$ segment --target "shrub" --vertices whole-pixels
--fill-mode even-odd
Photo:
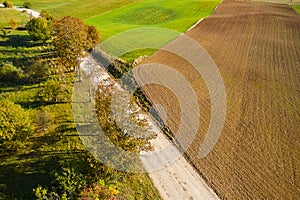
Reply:
[[[7,82],[14,82],[20,80],[23,76],[23,71],[20,69],[16,67],[11,63],[5,63],[1,66],[0,67],[0,81]]]
[[[9,23],[13,29],[16,29],[18,25],[17,21],[13,19],[10,19],[10,23]]]
[[[28,31],[28,33],[32,36],[33,40],[37,41],[40,40],[44,41],[48,40],[51,36],[52,26],[52,22],[46,19],[41,17],[42,18],[33,18],[27,23],[26,27]]]
[[[0,100],[0,141],[3,142],[10,141],[14,141],[18,140],[21,141],[25,140],[28,136],[32,135],[34,131],[34,127],[30,117],[29,113],[24,110],[21,106],[12,102],[8,100]]]
[[[80,173],[76,173],[75,169],[73,168],[62,168],[62,171],[59,173],[54,173],[55,179],[55,183],[59,186],[55,188],[58,190],[57,193],[60,194],[64,195],[68,197],[68,199],[75,199],[79,194],[82,188],[86,185],[86,181],[84,179],[83,175]]]
[[[41,101],[50,103],[61,102],[70,102],[71,100],[72,88],[64,84],[60,84],[59,82],[52,79],[48,79],[44,84],[44,87],[38,92],[38,96]]]
[[[23,5],[25,8],[30,9],[32,8],[32,3],[30,2],[24,2]]]
[[[40,15],[40,17],[44,18],[49,21],[53,21],[54,18],[53,17],[49,12],[45,10],[41,10]]]
[[[13,8],[14,7],[13,3],[8,0],[5,0],[3,3],[4,7],[9,8]]]
[[[49,109],[45,108],[46,109],[41,110],[37,113],[36,118],[37,127],[38,131],[46,131],[49,126],[50,126],[54,119],[54,117],[52,113],[51,113]]]
[[[39,82],[50,75],[50,68],[47,62],[44,61],[40,59],[33,59],[35,60],[31,60],[26,64],[26,68],[24,70],[27,77],[29,81],[34,82]]]

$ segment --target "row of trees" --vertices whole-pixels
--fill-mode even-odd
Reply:
[[[61,19],[55,19],[47,12],[43,10],[39,18],[32,18],[28,23],[26,27],[29,33],[35,41],[43,41],[43,45],[50,45],[50,49],[54,49],[55,57],[46,59],[38,58],[34,60],[27,61],[26,66],[23,70],[19,67],[14,66],[13,62],[5,62],[0,64],[0,81],[4,84],[14,84],[19,82],[24,79],[34,82],[43,80],[42,88],[37,95],[38,100],[45,102],[69,102],[71,98],[71,94],[72,86],[66,84],[67,80],[62,81],[55,75],[59,73],[73,72],[78,64],[78,58],[84,56],[84,52],[92,49],[94,45],[100,42],[100,35],[95,27],[85,25],[81,19],[70,17],[65,17]],[[28,114],[21,106],[7,100],[0,102],[0,146],[7,144],[17,143],[25,139],[33,133],[34,129]],[[11,150],[7,145],[4,149]],[[11,2],[6,1],[7,5]]]
[[[50,41],[53,45],[59,58],[59,65],[64,67],[66,72],[71,72],[75,70],[78,65],[78,58],[83,57],[85,51],[90,51],[94,46],[100,42],[100,35],[95,26],[85,25],[82,19],[71,17],[64,17],[60,19],[54,19],[50,14],[43,10],[42,10],[39,18],[34,18],[30,20],[26,27],[29,33],[35,41],[44,41],[42,42]]]

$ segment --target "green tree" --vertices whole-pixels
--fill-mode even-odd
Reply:
[[[14,7],[13,3],[8,0],[5,0],[3,3],[4,7],[9,8],[13,8]]]
[[[0,100],[0,142],[2,143],[7,141],[20,140],[20,141],[25,139],[29,136],[33,134],[34,130],[34,126],[31,120],[29,113],[24,110],[21,106],[12,102],[8,100]]]
[[[52,79],[48,79],[43,85],[43,88],[38,92],[38,96],[41,101],[50,103],[61,102],[70,102],[71,98],[71,87],[65,84],[62,84],[57,81]]]
[[[26,68],[24,70],[27,77],[29,81],[34,82],[38,82],[46,78],[50,75],[51,69],[50,65],[52,64],[47,61],[39,59],[31,59],[33,60],[29,60],[26,64]]]
[[[45,18],[45,19],[49,21],[53,21],[54,18],[53,17],[49,12],[43,9],[44,10],[41,10],[39,17]]]
[[[10,19],[10,23],[9,23],[13,29],[16,29],[18,25],[18,22],[15,20],[14,19]]]
[[[32,3],[27,1],[28,2],[24,2],[23,5],[25,8],[30,9],[32,8]]]
[[[38,17],[40,18],[33,18],[27,23],[26,27],[28,31],[28,33],[32,36],[33,40],[38,41],[45,41],[51,38],[52,26],[52,22],[42,17]]]
[[[0,81],[5,82],[14,82],[20,80],[23,76],[23,71],[20,69],[14,66],[12,63],[8,62],[9,63],[4,63],[1,65],[0,66]]]

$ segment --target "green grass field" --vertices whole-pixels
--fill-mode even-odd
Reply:
[[[33,9],[40,10],[45,9],[53,15],[58,17],[65,16],[72,16],[82,18],[84,19],[85,23],[96,26],[100,33],[102,41],[124,31],[144,27],[160,27],[175,30],[183,33],[200,19],[209,16],[220,2],[220,0],[190,0],[180,1],[168,0],[164,1],[156,0],[147,0],[143,1],[139,0],[104,0],[84,0],[80,1],[70,0],[64,2],[57,0],[33,0]],[[140,50],[121,57],[126,60],[132,60],[141,55],[152,55],[156,50]],[[17,5],[22,5],[24,1],[17,0],[13,1]]]
[[[291,5],[292,9],[293,7],[295,11],[299,14],[300,14],[300,5]]]
[[[129,5],[129,4],[141,1],[142,0],[80,0],[82,1],[74,0],[68,0],[64,1],[60,0],[29,0],[33,4],[32,9],[39,11],[44,9],[51,13],[53,16],[57,17],[68,16],[72,16],[82,18],[86,18],[113,10],[120,7]],[[11,0],[14,4],[18,6],[22,6],[24,1],[22,0]]]
[[[201,0],[171,1],[147,0],[148,1],[139,2],[113,10],[109,12],[85,19],[86,22],[97,27],[104,41],[107,38],[126,30],[143,27],[162,27],[172,29],[180,32],[184,32],[200,19],[211,14],[220,1],[218,0],[205,1]]]
[[[11,19],[14,19],[18,24],[19,25],[25,25],[26,23],[29,19],[28,15],[21,13],[18,11],[10,9],[2,8],[0,8],[0,29],[2,29],[4,27],[10,26],[9,24]]]
[[[200,19],[209,16],[220,2],[220,0],[215,0],[205,1],[201,0],[171,1],[147,0],[148,1],[139,2],[113,10],[112,11],[85,19],[86,23],[96,26],[100,33],[102,40],[106,39],[125,31],[138,28],[149,27],[167,28],[182,33],[186,31]],[[139,56],[144,55],[151,56],[156,50],[142,49],[144,50],[138,50],[122,56],[122,59],[129,61],[133,60]]]

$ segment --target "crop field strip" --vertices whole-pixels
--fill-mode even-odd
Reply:
[[[187,153],[190,160],[196,167],[200,173],[218,193],[221,197],[231,199],[300,199],[300,180],[299,176],[300,168],[300,143],[299,138],[300,118],[300,17],[290,6],[269,3],[225,0],[220,5],[214,14],[204,20],[187,34],[201,44],[209,53],[216,63],[223,78],[227,94],[227,113],[225,125],[221,136],[213,151],[205,159],[199,159],[198,152],[209,125],[210,117],[210,99],[206,85],[190,64],[185,60],[173,54],[160,50],[144,62],[146,63],[158,63],[171,66],[190,81],[198,97],[200,108],[200,125],[197,136]],[[152,102],[163,105],[167,113],[167,124],[175,134],[180,122],[180,112],[178,102],[174,95],[167,89],[158,85],[148,85],[142,88]],[[144,70],[138,72],[140,81],[144,74],[157,76],[150,71]]]

